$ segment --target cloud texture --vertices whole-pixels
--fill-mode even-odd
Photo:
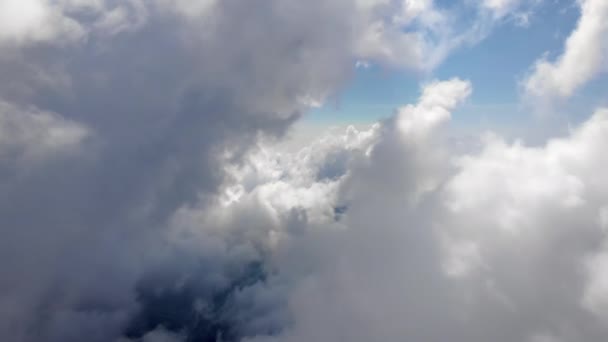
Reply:
[[[607,335],[608,293],[607,268],[608,184],[602,174],[608,165],[608,110],[602,108],[571,134],[535,148],[489,135],[480,143],[482,150],[455,153],[447,134],[451,112],[471,94],[474,85],[457,78],[426,83],[417,102],[398,109],[394,116],[362,131],[353,128],[329,135],[295,153],[278,152],[273,145],[309,107],[322,102],[347,82],[356,61],[429,72],[454,48],[481,40],[493,24],[518,10],[520,1],[472,3],[477,24],[473,30],[457,30],[450,13],[429,1],[224,0],[220,1],[0,0],[0,77],[0,112],[0,340],[21,342],[38,341],[170,342],[177,341],[439,341],[604,341]]]
[[[343,174],[330,180],[317,177],[316,183],[302,187],[281,187],[280,194],[264,191],[285,181],[266,182],[236,202],[239,207],[257,193],[271,208],[286,212],[273,198],[292,192],[292,210],[303,210],[296,223],[288,214],[282,227],[299,231],[283,233],[276,262],[279,282],[290,285],[286,306],[292,314],[291,323],[283,333],[269,337],[256,336],[252,341],[358,341],[381,340],[532,341],[602,341],[608,333],[605,327],[605,235],[608,186],[601,174],[608,162],[603,151],[607,146],[608,110],[600,109],[571,135],[551,140],[540,147],[528,147],[519,142],[508,143],[496,136],[489,135],[483,139],[480,153],[448,154],[450,147],[440,129],[450,118],[449,112],[472,91],[468,83],[456,79],[429,84],[423,91],[418,104],[402,107],[394,117],[367,132],[347,131],[343,137],[344,147],[336,150],[349,154]],[[325,217],[300,194],[304,191],[318,198],[315,204],[327,202],[326,207],[340,208],[336,216],[327,211]],[[326,161],[335,162],[336,146],[328,144],[313,155],[326,155]],[[332,197],[319,190],[321,186],[336,189]],[[358,148],[352,149],[353,133],[362,141]]]
[[[545,57],[538,60],[534,66],[531,73],[524,82],[524,88],[528,95],[547,98],[551,100],[572,96],[575,91],[605,71],[608,63],[608,26],[607,22],[608,14],[608,3],[601,0],[581,0],[576,2],[580,7],[581,14],[578,24],[566,41],[563,53],[552,62]]]

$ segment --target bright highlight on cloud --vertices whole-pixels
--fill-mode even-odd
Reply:
[[[277,294],[289,288],[285,305],[292,316],[286,330],[268,337],[255,336],[251,341],[276,341],[345,340],[358,341],[402,339],[476,341],[568,341],[572,340],[599,341],[608,333],[605,327],[605,205],[608,187],[601,174],[608,161],[602,150],[607,147],[608,111],[602,108],[569,136],[557,138],[540,147],[528,147],[519,142],[508,143],[497,137],[489,137],[482,144],[481,153],[450,156],[438,129],[445,121],[415,121],[415,110],[401,110],[396,116],[367,132],[358,132],[364,139],[358,149],[343,147],[350,155],[342,174],[329,180],[319,177],[316,183],[299,186],[297,179],[276,193],[260,192],[286,181],[284,177],[267,179],[240,198],[233,206],[236,210],[254,199],[284,220],[277,235],[284,236],[276,260]],[[457,102],[470,91],[463,81],[454,80],[428,85],[417,105],[409,107],[433,117],[434,108],[425,105],[429,97],[446,106],[446,120]],[[305,191],[327,207],[342,208],[338,215],[322,214],[300,195]],[[300,212],[295,223],[291,212],[273,200],[277,195],[287,199],[291,192],[292,211]],[[325,150],[316,148],[315,156],[326,155],[329,161],[334,160],[335,146],[329,142]],[[317,189],[321,187],[336,189],[334,197]],[[409,119],[411,129],[403,130],[400,123]],[[301,170],[316,164],[300,164],[291,168]],[[268,168],[258,163],[260,170]]]
[[[391,116],[365,128],[335,129],[295,151],[280,148],[296,121],[347,86],[358,64],[430,76],[451,54],[490,37],[492,30],[532,7],[527,1],[468,1],[453,7],[434,1],[332,0],[220,0],[214,1],[0,0],[0,329],[0,340],[20,342],[336,341],[599,342],[608,338],[608,180],[602,175],[608,166],[608,109],[599,107],[570,132],[534,146],[487,132],[470,148],[456,148],[451,123],[474,95],[477,85],[461,77],[423,81],[418,99],[400,106]],[[536,73],[569,74],[573,57],[582,72],[571,91],[601,73],[603,1],[582,1],[583,15],[557,63],[539,62],[529,82],[546,88]]]
[[[572,96],[574,92],[599,75],[607,70],[608,60],[608,3],[603,0],[582,0],[576,2],[580,5],[581,15],[579,21],[575,29],[566,40],[563,53],[552,62],[545,57],[537,61],[530,76],[526,80],[524,85],[527,93],[534,96],[553,98],[560,98]]]

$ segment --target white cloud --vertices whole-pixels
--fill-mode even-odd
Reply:
[[[556,98],[565,98],[571,96],[577,90],[606,70],[608,45],[608,3],[603,0],[582,0],[578,2],[581,9],[581,16],[575,29],[566,40],[563,53],[553,62],[544,57],[536,62],[531,73],[524,82],[525,91],[529,95],[537,97]]]
[[[449,120],[451,111],[461,102],[471,94],[471,86],[469,82],[454,79],[450,81],[440,82],[435,81],[425,86],[419,102],[416,106],[409,105],[399,109],[399,113],[397,118],[398,126],[405,136],[409,138],[418,135],[423,136],[436,128],[436,126]]]
[[[489,9],[493,12],[496,17],[501,17],[508,13],[512,11],[520,4],[520,0],[482,0],[482,4],[485,8]]]
[[[153,294],[172,295],[172,288],[182,296],[192,296],[198,325],[217,320],[205,315],[217,314],[237,298],[235,286],[252,274],[259,277],[257,269],[291,231],[284,226],[315,224],[341,214],[335,208],[337,183],[351,162],[350,149],[362,155],[367,134],[351,130],[331,147],[319,147],[317,156],[292,162],[316,169],[315,173],[295,172],[286,179],[263,170],[238,184],[226,184],[239,177],[226,170],[227,164],[245,165],[247,152],[264,136],[276,139],[311,105],[334,93],[350,78],[366,19],[352,1],[273,1],[253,2],[223,1],[212,4],[180,1],[172,11],[167,2],[80,0],[14,2],[10,0],[0,2],[10,17],[0,43],[0,73],[11,81],[0,82],[0,241],[0,267],[7,276],[0,279],[0,339],[15,341],[109,341],[121,337],[141,339],[168,319]],[[216,299],[224,290],[230,293],[223,308]],[[255,187],[256,177],[275,180]],[[140,323],[156,313],[160,322]],[[258,313],[243,309],[244,321]],[[191,17],[184,7],[205,12]],[[226,317],[221,328],[238,325]],[[249,292],[238,300],[252,301]]]
[[[462,11],[457,6],[445,9],[432,0],[410,0],[392,1],[376,0],[370,1],[359,0],[357,2],[361,18],[361,32],[357,50],[360,58],[365,60],[369,59],[391,65],[399,66],[422,72],[430,72],[438,66],[454,51],[469,45],[473,45],[486,38],[494,27],[501,24],[505,17],[514,17],[517,23],[525,23],[533,10],[535,1],[504,0],[494,0],[466,3],[465,9],[473,10],[473,14]]]
[[[55,7],[50,3],[45,0],[4,0],[0,2],[0,49],[4,43],[17,44],[32,41],[49,41],[60,37],[63,39],[76,39],[82,35],[82,29],[75,21],[65,16]]]
[[[472,84],[460,79],[425,84],[418,102],[398,109],[394,116],[367,129],[346,128],[294,153],[274,151],[269,142],[280,139],[302,112],[336,93],[351,74],[355,60],[428,71],[454,49],[484,36],[488,27],[461,31],[452,26],[452,16],[431,1],[193,1],[165,2],[83,0],[7,2],[1,4],[19,17],[5,23],[0,71],[12,81],[0,83],[0,267],[6,276],[0,277],[0,339],[14,341],[97,341],[207,339],[305,341],[545,341],[603,341],[608,334],[601,323],[605,308],[604,240],[608,183],[605,179],[608,115],[602,109],[572,134],[535,148],[493,137],[482,142],[481,152],[457,153],[442,133],[453,110],[471,94]]]
[[[84,139],[90,135],[89,130],[84,126],[75,122],[65,119],[54,113],[45,112],[35,109],[25,109],[0,101],[0,163],[5,163],[10,161],[14,158],[18,161],[26,162],[67,152],[77,150]]]
[[[328,193],[311,193],[326,207],[345,206],[338,217],[327,215],[308,220],[306,214],[316,212],[306,203],[315,203],[301,197],[285,207],[273,204],[275,214],[282,217],[292,208],[301,206],[305,214],[295,220],[279,219],[275,227],[282,232],[273,244],[277,283],[282,285],[275,293],[286,298],[290,321],[278,335],[250,337],[247,341],[334,341],[405,340],[410,339],[472,341],[599,341],[608,336],[604,323],[606,312],[605,256],[603,219],[608,198],[608,184],[601,175],[608,162],[603,150],[608,147],[608,110],[601,109],[568,136],[551,140],[542,146],[528,147],[519,142],[507,143],[497,136],[484,138],[482,151],[450,156],[437,128],[449,119],[449,113],[470,91],[470,84],[459,80],[428,84],[417,104],[405,107],[417,112],[407,131],[399,128],[403,110],[377,128],[366,153],[349,151],[354,156]],[[278,182],[290,184],[292,178],[268,179],[253,188],[263,188]],[[283,185],[280,196],[294,196],[298,190]],[[284,165],[278,169],[303,171],[308,169],[304,163],[295,168]],[[308,190],[324,182],[309,179]],[[277,194],[265,193],[260,198],[274,199]]]

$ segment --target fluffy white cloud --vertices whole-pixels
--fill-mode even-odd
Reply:
[[[485,136],[480,152],[451,155],[439,128],[448,121],[450,111],[470,93],[470,84],[456,79],[445,82],[434,82],[425,87],[418,103],[407,107],[365,135],[365,144],[358,146],[345,143],[343,150],[349,154],[347,166],[331,181],[310,177],[298,187],[298,179],[284,174],[316,174],[321,163],[276,164],[277,176],[260,178],[246,189],[238,200],[228,206],[237,216],[246,203],[270,202],[264,211],[273,216],[275,233],[267,235],[273,278],[266,282],[277,306],[272,310],[287,318],[280,331],[264,336],[258,331],[246,341],[336,341],[403,340],[407,339],[473,341],[600,341],[608,336],[606,328],[605,237],[608,184],[601,175],[608,162],[603,150],[608,147],[608,110],[600,109],[586,122],[568,136],[551,140],[542,146],[528,147],[519,142],[509,143],[494,135]],[[332,209],[339,208],[338,215],[314,215],[320,210],[309,203]],[[304,154],[332,160],[331,154],[315,153],[313,148]],[[316,202],[298,195],[303,189],[318,198]],[[327,193],[311,190],[322,184],[332,184]],[[283,183],[278,193],[259,191]],[[337,137],[325,145],[330,151],[341,138]],[[407,118],[409,129],[399,127]],[[292,198],[274,202],[274,198]],[[265,310],[264,317],[274,317]]]
[[[566,41],[563,52],[553,63],[546,58],[539,59],[534,66],[532,72],[524,82],[525,91],[530,95],[538,97],[559,98],[569,97],[578,89],[601,73],[606,71],[608,44],[608,2],[601,0],[582,0],[577,2],[580,6],[581,16],[576,27]]]
[[[471,85],[467,82],[456,79],[448,82],[434,82],[425,86],[419,102],[416,106],[409,105],[399,109],[397,121],[398,126],[405,136],[409,139],[418,135],[423,136],[436,128],[436,126],[450,119],[450,113],[453,108],[471,94]]]
[[[456,154],[442,130],[454,110],[472,91],[471,83],[457,79],[426,84],[417,103],[403,107],[391,118],[362,131],[351,127],[341,134],[330,134],[298,152],[277,154],[267,142],[281,137],[302,112],[336,92],[350,76],[354,60],[429,71],[451,50],[484,35],[486,28],[460,31],[452,26],[452,16],[431,1],[274,0],[270,1],[106,1],[102,0],[0,1],[6,21],[0,22],[0,75],[12,82],[0,82],[0,281],[0,339],[9,341],[248,340],[310,341],[431,340],[484,341],[600,341],[605,339],[605,252],[606,182],[600,173],[606,169],[606,111],[601,110],[572,135],[534,148],[496,138],[485,140],[480,153]]]
[[[78,23],[71,19],[65,16],[55,7],[50,3],[44,0],[4,0],[0,2],[0,49],[4,43],[22,43],[30,41],[47,41],[55,39],[59,37],[64,38],[73,39],[82,35],[82,30]]]
[[[344,206],[338,202],[338,183],[351,163],[364,158],[375,133],[351,130],[343,137],[329,140],[285,164],[301,166],[303,171],[290,173],[261,171],[252,176],[239,174],[238,169],[251,161],[246,156],[262,136],[277,138],[311,105],[334,93],[349,78],[353,61],[361,59],[361,39],[365,29],[385,16],[376,9],[361,10],[353,1],[323,1],[205,2],[45,0],[14,1],[0,1],[5,19],[0,44],[0,74],[11,82],[0,82],[0,262],[4,275],[0,281],[0,338],[13,341],[106,341],[118,338],[144,338],[164,325],[167,330],[208,337],[220,332],[236,335],[257,311],[259,287],[248,287],[243,296],[237,293],[243,283],[259,284],[267,269],[258,270],[292,232],[311,224],[319,224],[344,214]],[[269,319],[258,328],[246,326],[253,333],[281,325]],[[224,316],[236,301],[245,303],[234,316]],[[393,39],[381,40],[383,46],[392,50]],[[227,172],[227,164],[235,164],[235,173]],[[242,180],[242,184],[225,185],[232,179]],[[374,62],[394,64],[379,57]],[[273,161],[252,161],[264,165]],[[174,308],[180,300],[185,307]]]
[[[227,229],[216,234],[214,224],[223,222],[220,210],[207,219],[211,226],[203,230],[207,249],[189,248],[180,232],[188,233],[186,219],[188,207],[208,207],[226,179],[225,163],[242,160],[243,154],[263,135],[280,137],[307,106],[298,101],[304,94],[316,98],[334,92],[349,75],[356,37],[350,31],[350,16],[340,17],[344,10],[355,10],[349,1],[328,9],[320,3],[303,5],[300,1],[251,3],[224,1],[214,9],[211,23],[206,16],[184,21],[182,10],[169,11],[158,2],[70,1],[0,2],[17,22],[0,42],[0,74],[11,82],[0,82],[0,267],[4,271],[0,281],[0,339],[14,341],[109,341],[119,337],[140,338],[166,323],[168,329],[186,328],[207,337],[225,326],[198,331],[188,324],[210,325],[217,317],[189,321],[182,315],[178,323],[166,321],[165,306],[156,303],[154,295],[158,289],[174,289],[181,280],[192,292],[183,291],[198,305],[186,308],[200,313],[222,301],[213,298],[249,273],[247,265],[260,261],[261,253],[240,229]],[[74,37],[55,27],[54,17],[78,25],[81,35]],[[42,37],[37,30],[56,33]],[[252,212],[253,220],[265,216]],[[261,233],[265,221],[258,221]]]

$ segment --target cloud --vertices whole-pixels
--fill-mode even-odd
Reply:
[[[43,112],[36,109],[25,109],[16,107],[8,103],[0,102],[0,159],[2,164],[11,164],[25,162],[43,158],[56,157],[57,154],[77,150],[90,133],[87,128],[77,123],[64,119],[54,113]]]
[[[5,0],[0,3],[0,31],[0,46],[9,43],[23,43],[33,41],[45,41],[52,40],[59,36],[68,36],[75,38],[81,34],[79,25],[75,22],[64,16],[46,1],[38,0]]]
[[[482,6],[492,11],[496,17],[502,17],[506,14],[514,10],[518,6],[520,5],[521,0],[482,0]]]
[[[363,9],[352,1],[256,1],[245,4],[237,1],[161,1],[47,0],[1,1],[3,20],[0,41],[0,75],[11,82],[0,82],[0,252],[0,338],[12,341],[105,341],[154,337],[161,327],[178,337],[209,338],[221,335],[230,340],[246,331],[250,334],[281,330],[275,314],[283,302],[264,281],[271,269],[266,263],[284,237],[317,223],[338,218],[348,209],[338,201],[337,182],[356,160],[365,158],[365,147],[376,133],[351,130],[342,138],[328,140],[294,160],[280,162],[306,167],[283,180],[282,166],[263,159],[258,163],[273,165],[277,172],[242,176],[237,170],[251,162],[249,153],[261,139],[278,139],[310,106],[335,93],[348,80],[355,60],[416,68],[418,61],[410,59],[409,41],[399,46],[395,64],[380,55],[361,53],[366,30],[385,18],[378,7]],[[394,28],[377,36],[383,49],[393,50],[396,42],[409,35]],[[252,319],[263,311],[269,318]],[[256,183],[273,179],[262,186]]]
[[[542,146],[532,147],[519,142],[508,143],[494,134],[483,137],[481,150],[452,155],[440,128],[449,122],[449,113],[472,91],[469,83],[455,79],[426,85],[417,104],[407,106],[365,135],[368,139],[365,144],[344,149],[350,156],[339,177],[320,179],[298,186],[295,178],[284,176],[261,179],[230,206],[238,212],[247,203],[267,203],[266,211],[275,217],[272,252],[267,263],[273,271],[267,283],[277,305],[273,310],[288,318],[279,331],[246,335],[246,341],[363,341],[376,340],[539,341],[602,341],[608,333],[605,327],[605,204],[608,199],[608,185],[600,175],[608,161],[602,152],[607,146],[608,110],[601,109],[568,136],[552,139]],[[303,188],[327,208],[339,208],[339,215],[316,215],[320,210],[307,204],[316,202],[294,195]],[[314,175],[321,163],[279,166],[289,175],[293,171]],[[279,193],[258,191],[278,183],[295,184],[282,187]],[[335,196],[312,190],[322,184],[331,188]],[[332,160],[331,154],[314,153],[304,154]],[[400,122],[410,119],[410,129],[401,129]],[[273,201],[279,194],[284,198],[294,196],[292,201]],[[328,148],[341,139],[339,135],[327,144]]]
[[[576,90],[580,88],[599,74],[605,71],[606,59],[606,53],[608,49],[606,17],[608,19],[608,6],[605,1],[597,0],[583,0],[578,2],[581,10],[581,16],[577,25],[566,41],[563,53],[552,62],[545,57],[538,60],[535,64],[530,74],[524,82],[524,87],[527,94],[535,97],[556,98],[566,98],[572,96]]]
[[[237,340],[324,341],[414,340],[501,341],[603,340],[605,315],[604,252],[606,185],[601,174],[605,167],[606,110],[600,110],[572,135],[535,147],[507,143],[495,136],[482,142],[481,152],[455,153],[444,133],[452,111],[470,95],[473,85],[457,78],[425,84],[418,102],[398,109],[393,117],[365,129],[350,128],[339,134],[330,133],[297,153],[277,153],[272,146],[306,110],[339,91],[351,75],[355,60],[417,70],[431,70],[453,49],[484,36],[487,22],[470,31],[453,28],[450,14],[430,1],[188,1],[8,0],[0,3],[8,20],[0,23],[0,76],[12,82],[0,82],[0,233],[0,339],[10,341],[150,341]]]
[[[12,81],[0,83],[0,153],[0,224],[2,233],[0,267],[4,272],[0,285],[0,339],[14,341],[110,341],[120,337],[140,338],[167,322],[159,319],[167,309],[151,295],[158,289],[169,298],[190,298],[201,305],[183,309],[188,313],[198,313],[197,307],[210,307],[220,311],[233,300],[218,300],[224,292],[232,294],[250,271],[247,265],[260,261],[261,253],[240,229],[218,231],[212,226],[202,229],[206,248],[191,247],[176,233],[183,230],[177,217],[190,207],[207,208],[228,178],[224,165],[239,161],[262,135],[278,137],[308,108],[298,100],[303,96],[320,97],[333,93],[349,76],[356,38],[351,31],[349,11],[355,11],[350,2],[304,4],[296,1],[241,4],[230,0],[207,8],[209,16],[184,20],[182,7],[167,11],[168,3],[95,1],[17,2],[2,2],[18,20],[1,42],[0,75]],[[227,330],[224,324],[205,331],[212,316],[197,326],[177,326],[204,334]],[[62,28],[59,22],[78,27],[78,38]],[[180,283],[189,291],[170,296]],[[254,219],[265,216],[251,213]]]
[[[459,49],[476,44],[486,38],[494,28],[502,24],[505,18],[514,18],[518,23],[526,22],[534,9],[535,1],[494,1],[466,2],[462,5],[446,7],[433,0],[404,0],[396,1],[374,0],[358,0],[357,4],[363,19],[357,53],[363,61],[368,59],[381,62],[386,65],[405,67],[423,73],[429,73],[440,65],[450,54]]]
[[[418,104],[415,106],[410,105],[399,109],[399,113],[397,118],[399,129],[409,140],[416,135],[426,135],[440,124],[450,119],[450,113],[452,109],[470,95],[471,91],[471,84],[458,79],[454,79],[446,82],[433,82],[425,86]]]

